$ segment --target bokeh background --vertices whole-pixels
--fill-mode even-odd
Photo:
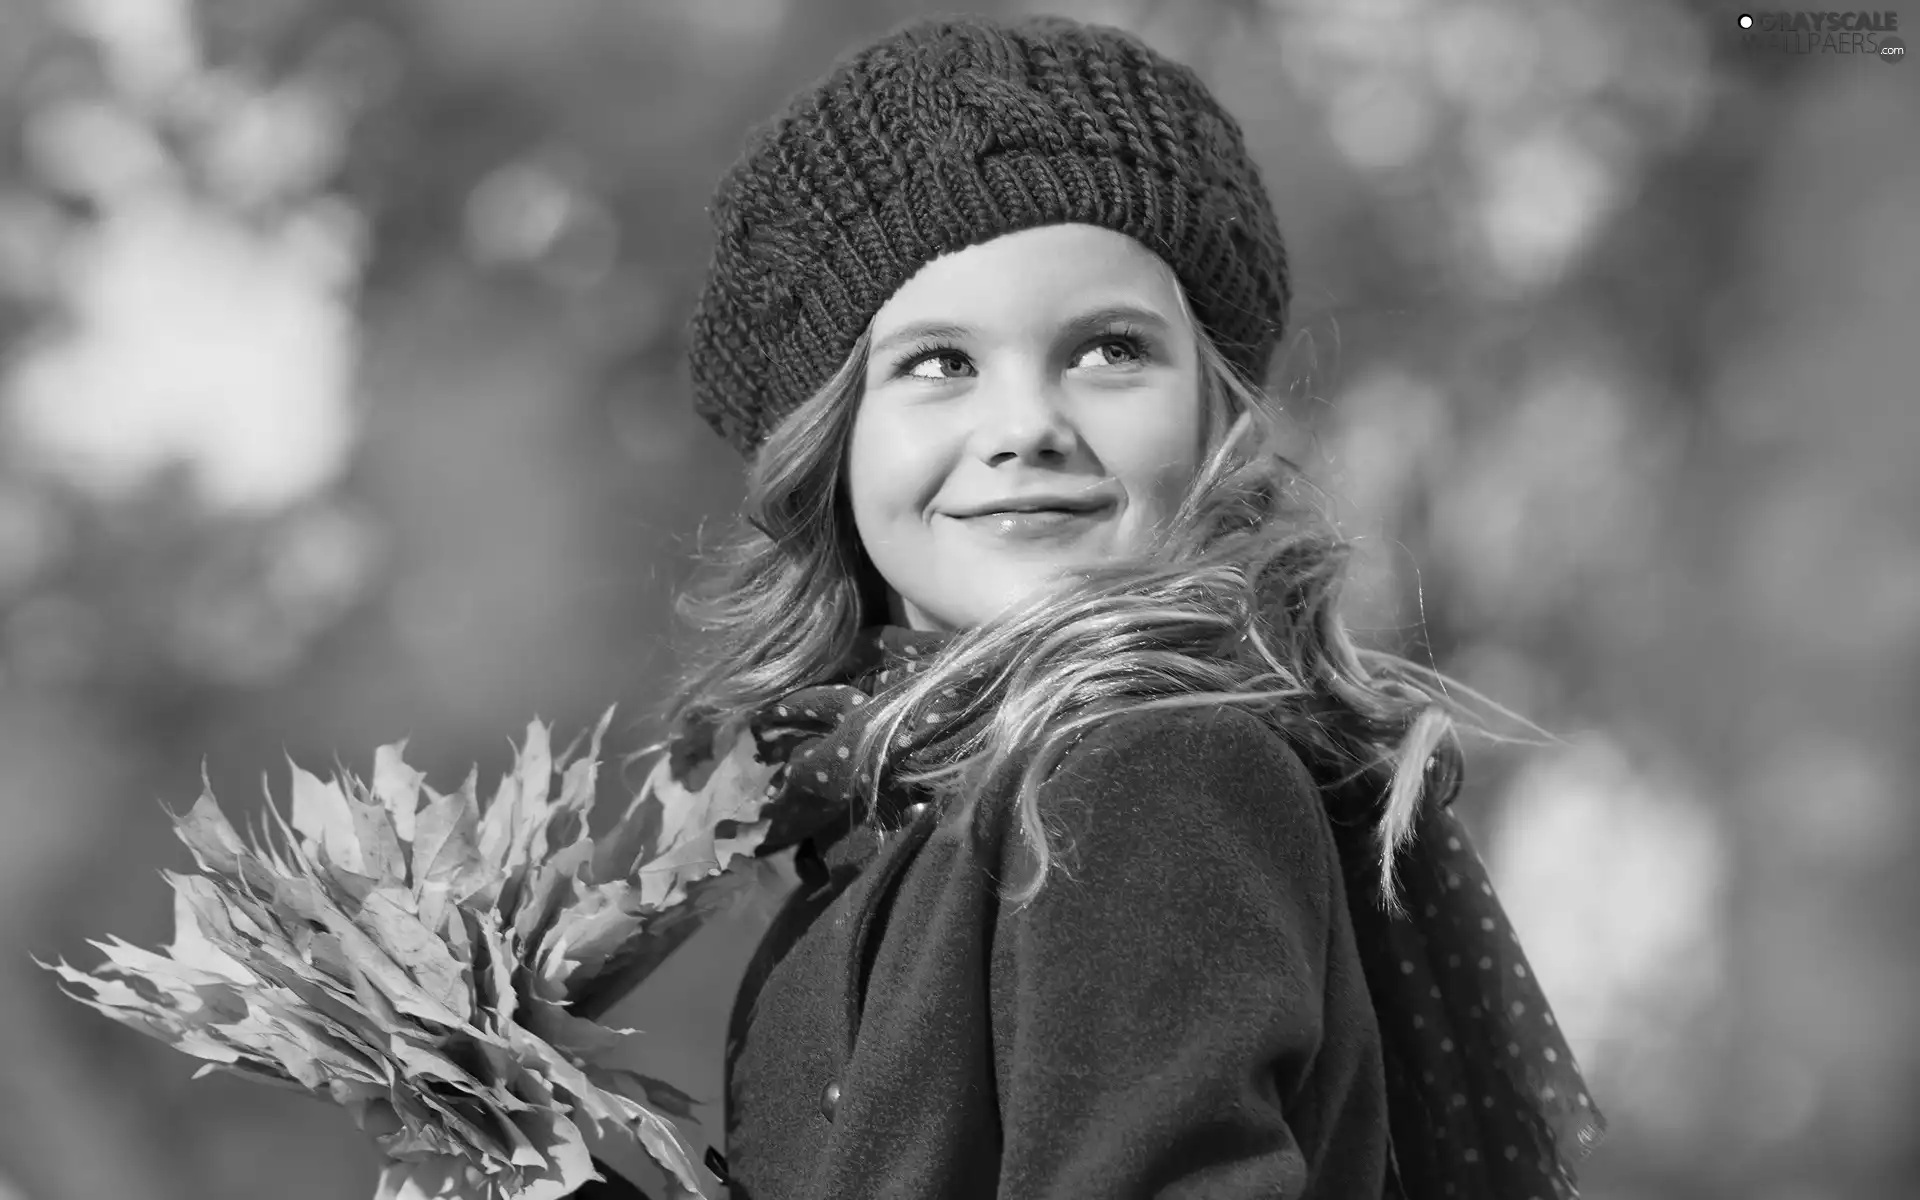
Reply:
[[[262,775],[284,793],[286,760],[368,768],[375,745],[400,738],[442,788],[476,761],[496,775],[532,715],[578,730],[615,701],[627,718],[615,753],[639,747],[681,648],[669,602],[739,495],[739,463],[689,412],[681,333],[709,244],[702,204],[748,127],[845,49],[920,9],[873,0],[0,0],[0,1200],[328,1200],[371,1195],[376,1157],[339,1109],[216,1075],[64,998],[28,955],[95,963],[86,937],[166,941],[171,911],[158,869],[188,865],[159,807],[191,803],[203,764],[228,805],[257,805]],[[1917,1195],[1916,717],[1920,717],[1920,152],[1920,64],[1742,51],[1731,9],[1660,0],[1182,0],[1154,5],[1054,1],[1046,8],[1130,26],[1202,71],[1241,119],[1265,169],[1293,250],[1298,314],[1278,375],[1307,465],[1360,545],[1349,614],[1374,640],[1433,660],[1565,737],[1554,746],[1473,746],[1461,801],[1614,1131],[1583,1173],[1594,1200],[1876,1200]],[[652,1034],[640,1065],[716,1100],[726,1004],[755,930],[746,916],[701,935],[617,1014]]]

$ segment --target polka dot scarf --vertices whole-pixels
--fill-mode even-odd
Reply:
[[[892,784],[891,773],[881,781],[878,812],[866,811],[873,780],[858,773],[853,760],[855,745],[867,726],[861,718],[875,696],[905,683],[932,662],[948,636],[889,626],[863,632],[849,663],[837,679],[793,691],[755,715],[748,724],[756,759],[776,766],[766,790],[776,801],[766,810],[772,825],[758,852],[763,857],[808,839],[830,842],[854,827],[882,834],[900,823],[912,798]],[[935,757],[959,738],[961,730],[937,707],[915,715],[895,738],[894,750]],[[958,693],[949,690],[944,699],[959,701]],[[698,775],[693,760],[686,774]],[[698,745],[683,734],[681,744]]]
[[[1411,1200],[1569,1200],[1577,1195],[1573,1167],[1602,1136],[1605,1126],[1464,827],[1450,811],[1451,797],[1426,806],[1397,871],[1404,915],[1389,916],[1376,902],[1374,849],[1361,822],[1335,820],[1356,935],[1383,1040],[1395,1165],[1389,1193]],[[947,637],[887,627],[864,633],[853,661],[838,680],[793,691],[749,723],[757,758],[784,765],[772,778],[772,827],[759,853],[768,854],[810,838],[828,842],[851,830],[873,831],[895,826],[912,798],[883,778],[878,811],[865,810],[872,781],[858,775],[852,752],[873,698],[915,676],[936,656]],[[903,725],[894,749],[936,758],[960,739],[958,693],[947,692]],[[1309,760],[1331,812],[1372,812],[1380,785],[1378,778],[1338,779]]]
[[[1450,799],[1425,806],[1395,874],[1405,915],[1392,917],[1378,905],[1374,847],[1363,827],[1335,827],[1347,873],[1350,914],[1382,1035],[1397,1174],[1409,1200],[1452,1197],[1530,1200],[1577,1197],[1574,1168],[1604,1136],[1605,1120],[1595,1105],[1467,831],[1450,809]],[[1346,785],[1322,782],[1332,808],[1366,799],[1339,795]]]

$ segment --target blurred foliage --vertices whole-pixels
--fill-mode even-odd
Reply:
[[[680,331],[706,258],[706,195],[748,128],[847,47],[919,10],[883,0],[540,0],[0,0],[0,908],[0,1200],[370,1195],[374,1156],[340,1111],[231,1080],[188,1081],[192,1064],[61,999],[26,955],[86,957],[85,936],[163,940],[168,918],[158,867],[183,865],[157,804],[190,801],[203,763],[223,796],[294,759],[361,761],[400,736],[429,773],[505,767],[509,740],[535,712],[569,729],[620,700],[626,750],[641,745],[676,653],[669,607],[709,526],[737,501],[739,464],[689,413]],[[1920,410],[1905,353],[1920,322],[1916,69],[1853,58],[1743,52],[1729,10],[1668,0],[1589,6],[1565,0],[1226,0],[1060,3],[1047,8],[1131,26],[1214,81],[1262,161],[1294,253],[1296,324],[1276,380],[1299,432],[1299,454],[1360,544],[1349,614],[1378,640],[1423,655],[1568,738],[1529,752],[1474,747],[1463,805],[1615,1131],[1584,1174],[1592,1198],[1877,1198],[1910,1195],[1920,1036],[1915,1033],[1913,722],[1920,713]],[[726,1003],[757,928],[747,919],[702,936],[620,1014],[672,1044],[641,1066],[715,1099]]]

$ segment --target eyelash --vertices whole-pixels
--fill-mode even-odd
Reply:
[[[903,351],[892,369],[892,377],[906,377],[919,365],[929,359],[944,356],[967,357],[964,352],[948,343],[934,340],[928,340],[911,345]],[[1130,326],[1117,326],[1106,331],[1084,345],[1078,353],[1115,342],[1122,343],[1137,362],[1148,362],[1152,358],[1147,340],[1140,330]]]

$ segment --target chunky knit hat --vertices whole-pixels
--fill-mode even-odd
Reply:
[[[753,136],[744,157],[724,176],[710,209],[717,243],[691,325],[691,369],[696,409],[722,436],[749,458],[775,426],[829,380],[887,299],[925,264],[944,254],[1024,228],[1082,222],[1130,235],[1172,266],[1203,326],[1234,365],[1259,380],[1283,329],[1289,297],[1285,254],[1270,202],[1238,127],[1191,70],[1159,55],[1125,31],[1043,16],[1012,21],[952,17],[913,22],[844,58]]]

